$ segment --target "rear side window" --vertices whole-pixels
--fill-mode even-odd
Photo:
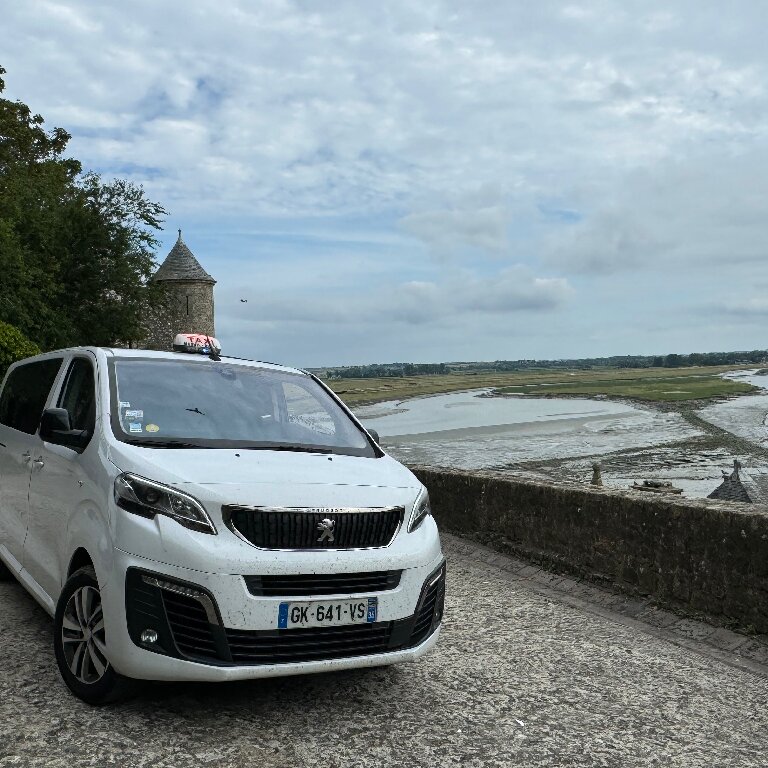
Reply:
[[[0,423],[17,430],[31,435],[36,433],[48,395],[61,365],[61,357],[20,365],[10,373],[0,397]]]

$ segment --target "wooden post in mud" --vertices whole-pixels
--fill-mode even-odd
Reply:
[[[590,480],[591,485],[601,487],[603,486],[603,483],[601,475],[601,469],[600,464],[596,462],[592,464],[593,474],[591,481]]]

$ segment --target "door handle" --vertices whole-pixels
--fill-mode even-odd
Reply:
[[[27,451],[21,454],[22,460],[25,464],[31,460],[31,455],[29,451]]]
[[[44,467],[45,462],[44,461],[41,454],[41,456],[33,461],[33,465],[40,468]]]

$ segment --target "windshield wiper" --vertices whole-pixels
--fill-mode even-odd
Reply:
[[[212,447],[180,440],[145,440],[129,439],[124,441],[129,444],[143,447],[160,448],[175,448],[202,449]]]
[[[334,452],[330,449],[307,446],[287,444],[278,444],[268,445],[259,445],[247,446],[245,450],[260,450],[283,451],[302,452],[324,454],[330,454]]]

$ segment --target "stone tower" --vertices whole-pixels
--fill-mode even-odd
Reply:
[[[149,318],[147,323],[148,333],[144,346],[149,349],[162,350],[171,350],[174,336],[179,333],[197,333],[215,336],[214,307],[213,289],[216,282],[203,268],[183,240],[180,229],[178,239],[164,261],[150,280],[162,284],[166,289],[170,305],[168,311],[154,317]]]

